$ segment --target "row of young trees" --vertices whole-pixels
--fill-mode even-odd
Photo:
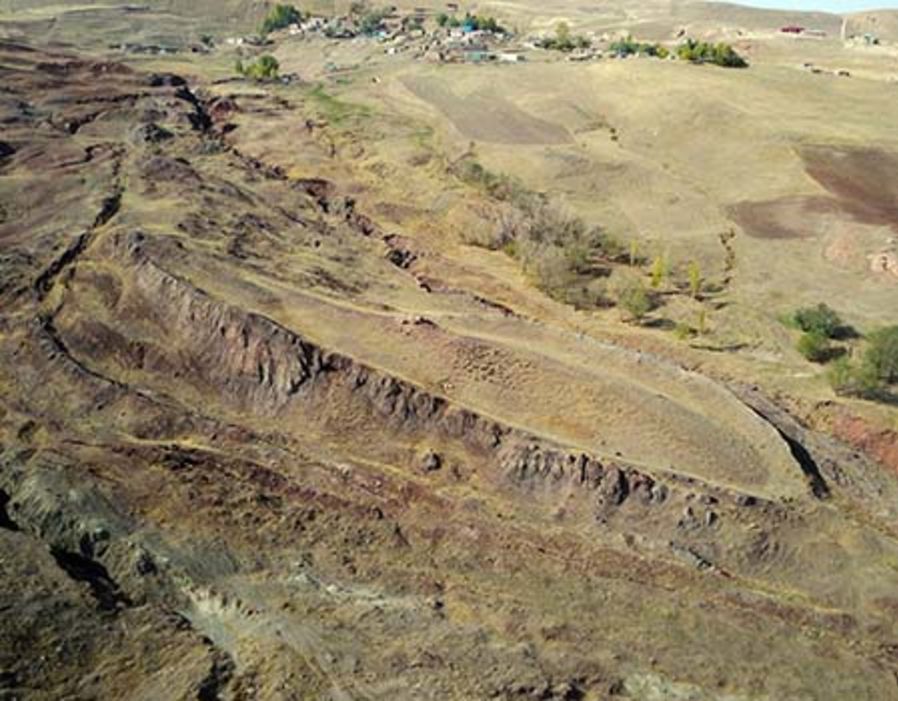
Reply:
[[[709,63],[723,67],[742,68],[749,64],[735,50],[731,45],[723,43],[714,44],[687,39],[685,43],[676,48],[676,54],[680,59],[696,63]],[[659,43],[641,42],[630,36],[610,43],[609,51],[616,56],[623,57],[634,55],[641,55],[664,59],[670,57],[670,50]],[[577,49],[584,49],[591,46],[591,40],[583,35],[573,35],[567,23],[561,21],[556,27],[554,36],[545,37],[539,44],[542,48],[568,52]]]
[[[539,46],[544,49],[551,50],[556,50],[564,52],[570,52],[576,49],[585,49],[591,47],[591,42],[589,38],[585,36],[572,34],[569,25],[565,22],[560,22],[556,27],[554,36],[545,37],[539,42]]]
[[[513,178],[491,173],[470,156],[456,165],[456,173],[466,182],[483,190],[506,207],[496,230],[488,239],[468,242],[504,251],[519,261],[538,287],[557,300],[584,308],[617,305],[631,322],[642,323],[666,294],[687,294],[698,304],[694,324],[677,323],[673,331],[681,338],[705,334],[707,317],[704,299],[719,285],[721,289],[727,285],[727,275],[734,265],[730,233],[720,236],[727,253],[724,280],[710,285],[697,261],[692,260],[675,275],[667,257],[662,253],[649,260],[640,253],[638,242],[632,242],[627,249],[617,239],[598,227],[590,226],[541,194],[530,191]],[[827,376],[837,393],[876,399],[893,395],[898,382],[898,325],[887,326],[862,336],[844,322],[836,312],[825,304],[797,309],[786,321],[801,332],[796,347],[809,361],[828,364]],[[612,265],[616,269],[615,284],[599,293],[587,289],[583,282],[610,276]]]

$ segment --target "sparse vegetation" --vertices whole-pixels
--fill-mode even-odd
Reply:
[[[276,4],[268,13],[262,23],[259,32],[263,35],[282,29],[302,21],[303,17],[302,13],[293,5],[280,4]]]
[[[328,92],[321,83],[308,92],[308,97],[313,101],[316,111],[332,125],[337,126],[353,118],[370,117],[370,108],[344,101]]]
[[[690,39],[678,47],[677,54],[680,59],[699,64],[710,63],[718,66],[732,68],[745,68],[749,64],[730,45],[723,43],[714,44]]]
[[[469,243],[505,252],[520,261],[525,271],[532,276],[536,285],[555,299],[575,304],[581,308],[600,304],[599,295],[588,290],[594,289],[593,281],[609,273],[603,262],[626,258],[625,249],[617,240],[598,227],[590,227],[582,220],[540,194],[531,192],[515,179],[492,173],[472,158],[466,158],[455,166],[456,173],[464,182],[484,190],[487,195],[507,205],[494,232],[488,237],[468,238]]]
[[[466,183],[482,189],[492,198],[506,202],[520,204],[530,196],[529,192],[516,180],[506,175],[493,173],[485,168],[473,158],[465,158],[456,165],[456,174]]]
[[[538,286],[555,298],[565,301],[569,289],[608,272],[599,265],[599,260],[620,254],[620,245],[597,227],[588,227],[581,219],[566,212],[559,206],[537,195],[518,197],[515,208],[506,214],[500,226],[498,236],[502,248],[513,251],[528,273],[533,275]]]

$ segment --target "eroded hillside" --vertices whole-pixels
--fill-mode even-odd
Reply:
[[[897,695],[898,480],[885,466],[800,422],[758,387],[690,369],[649,340],[598,335],[530,285],[508,260],[461,245],[417,208],[432,179],[449,178],[443,168],[408,169],[408,183],[373,185],[390,167],[365,160],[372,133],[338,128],[321,116],[321,99],[136,67],[62,48],[8,41],[0,44],[0,540],[0,691],[14,698],[428,699],[893,698]],[[493,206],[474,191],[455,195],[456,221],[485,227]],[[388,138],[416,126],[397,120]],[[833,196],[851,197],[837,178]]]

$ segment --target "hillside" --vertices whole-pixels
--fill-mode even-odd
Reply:
[[[898,699],[898,414],[895,383],[848,394],[832,383],[834,358],[812,363],[797,350],[796,310],[826,302],[840,317],[829,351],[860,368],[879,330],[896,322],[898,208],[898,114],[893,47],[841,42],[835,16],[785,15],[703,3],[505,4],[480,9],[520,28],[519,37],[495,40],[494,60],[435,58],[441,35],[434,16],[392,38],[277,31],[261,46],[250,35],[266,9],[245,3],[162,2],[136,7],[0,1],[0,612],[0,698],[259,699],[582,699]],[[687,35],[731,42],[751,63],[744,70],[647,56],[615,59],[610,40],[622,31],[675,48]],[[525,46],[563,19],[601,48],[589,57]],[[827,29],[823,38],[783,37],[778,26],[795,21]],[[263,54],[277,59],[277,79],[247,77]]]

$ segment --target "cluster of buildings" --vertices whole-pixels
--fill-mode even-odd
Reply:
[[[378,41],[387,55],[408,54],[415,59],[439,63],[456,63],[477,64],[491,62],[513,64],[525,62],[529,53],[551,49],[550,37],[533,35],[520,40],[492,19],[469,14],[459,15],[458,3],[447,3],[444,10],[421,7],[402,12],[393,6],[329,17],[313,16],[273,33],[272,37],[325,37],[330,39]],[[597,60],[607,55],[616,58],[633,58],[643,54],[624,55],[613,50],[613,36],[582,35],[577,37],[578,43],[562,50],[566,61],[581,62]],[[271,42],[268,37],[247,36],[228,38],[225,43],[232,46],[257,45]]]
[[[525,60],[525,48],[513,44],[513,37],[507,33],[473,29],[463,26],[452,28],[440,28],[429,34],[422,48],[421,57],[425,60],[443,63],[481,63],[494,61],[508,63],[517,63]]]
[[[466,15],[461,19],[454,19],[459,5],[448,2],[446,10],[453,13],[451,22],[438,22],[437,18],[442,15],[444,19],[451,16],[430,8],[415,8],[408,12],[400,12],[394,7],[389,7],[363,15],[351,14],[328,17],[312,17],[281,30],[289,37],[322,36],[329,38],[349,40],[363,38],[382,42],[386,54],[412,53],[415,58],[436,62],[455,63],[479,63],[491,61],[516,63],[524,60],[525,47],[512,45],[513,35],[494,24],[495,28],[479,28],[476,17]],[[227,41],[238,45],[249,42],[249,38],[234,38]]]

